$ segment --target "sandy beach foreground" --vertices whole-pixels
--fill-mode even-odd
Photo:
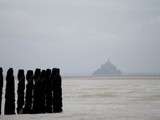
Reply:
[[[117,120],[159,120],[160,118],[160,79],[156,78],[157,79],[151,78],[143,79],[139,78],[133,79],[130,78],[126,79],[120,78],[116,78],[116,80],[111,80],[103,78],[104,79],[95,78],[92,80],[87,77],[82,80],[78,78],[73,78],[71,79],[67,78],[63,78],[63,109],[64,109],[63,113],[55,114],[48,114],[26,115],[19,115],[3,116],[5,115],[0,116],[0,120],[54,120],[52,119],[61,120]]]

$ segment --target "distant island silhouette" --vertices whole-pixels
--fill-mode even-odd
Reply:
[[[117,68],[114,64],[113,65],[109,59],[108,58],[107,62],[101,65],[100,68],[99,68],[95,71],[94,71],[93,75],[97,76],[98,74],[98,76],[101,75],[121,75],[122,74],[121,70],[117,69]]]

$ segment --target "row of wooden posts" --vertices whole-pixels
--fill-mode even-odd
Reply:
[[[18,83],[17,88],[18,86],[17,93],[17,108],[15,108],[15,81],[13,73],[13,68],[9,68],[7,72],[6,81],[5,93],[5,97],[4,114],[8,115],[11,114],[28,114],[47,113],[55,113],[62,112],[62,92],[61,81],[60,70],[57,68],[42,70],[37,68],[34,73],[32,70],[28,70],[26,75],[26,77],[23,69],[18,70],[17,80],[18,78]],[[3,74],[3,70],[4,69],[0,68],[0,114],[1,114],[3,86],[4,78]],[[25,84],[25,79],[27,82],[26,86]]]

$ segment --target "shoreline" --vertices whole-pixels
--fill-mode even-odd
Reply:
[[[97,80],[95,79],[104,80],[115,80],[113,79],[117,80],[115,79],[121,80],[119,79],[123,80],[134,79],[132,80],[137,79],[141,79],[139,80],[143,79],[146,80],[144,79],[149,79],[160,80],[160,75],[108,75],[104,76],[62,76],[62,79],[68,79],[66,80],[70,79],[87,80],[85,79],[90,80]]]

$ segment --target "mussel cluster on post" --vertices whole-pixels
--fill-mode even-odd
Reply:
[[[60,74],[60,69],[56,68],[51,69],[43,70],[37,68],[34,73],[32,70],[28,70],[25,77],[25,72],[22,68],[18,71],[17,80],[18,78],[17,92],[17,107],[15,110],[15,81],[14,72],[12,68],[10,68],[7,72],[6,80],[5,97],[4,114],[8,115],[11,114],[31,114],[50,113],[58,113],[63,111],[62,106],[62,91],[61,82],[62,82]],[[2,96],[3,86],[3,70],[4,69],[0,68],[0,109],[1,107]]]

